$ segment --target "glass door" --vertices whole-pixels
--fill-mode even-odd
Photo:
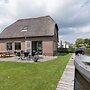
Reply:
[[[42,54],[42,41],[32,41],[32,55],[36,55],[34,54],[37,53],[40,55]]]

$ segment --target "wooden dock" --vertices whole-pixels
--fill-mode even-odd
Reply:
[[[74,79],[75,69],[73,59],[74,61],[75,55],[73,54],[70,59],[63,74],[59,82],[58,83],[56,90],[74,90]]]

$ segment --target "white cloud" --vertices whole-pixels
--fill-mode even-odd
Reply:
[[[7,26],[11,23],[13,22],[14,19],[15,21],[15,17],[17,12],[16,8],[16,4],[11,0],[7,1],[9,0],[4,0],[0,1],[0,31],[1,31]]]
[[[88,25],[77,28],[76,29],[78,30],[75,30],[75,33],[79,33],[86,34],[90,33],[90,24],[88,24]]]
[[[48,15],[52,16],[55,21],[57,22],[60,29],[60,33],[59,31],[60,37],[61,37],[65,39],[69,38],[69,39],[71,42],[70,38],[74,39],[78,37],[81,32],[82,36],[86,37],[86,34],[90,32],[90,9],[89,11],[90,7],[90,1],[88,0],[37,0],[39,1],[35,0],[0,0],[0,29],[1,31],[8,25],[16,20],[20,18],[35,17],[37,16]],[[72,36],[73,34],[73,38]],[[89,34],[88,35],[89,37]]]
[[[5,18],[10,18],[10,15],[12,19],[14,15],[15,16],[17,11],[16,10],[16,6],[15,2],[14,2],[11,0],[9,0],[9,3],[1,3],[0,6],[0,13],[1,11],[0,16],[3,16],[4,18],[7,17]]]

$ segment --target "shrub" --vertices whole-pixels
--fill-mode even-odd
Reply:
[[[74,53],[75,51],[75,49],[73,48],[58,48],[58,52],[61,53]]]

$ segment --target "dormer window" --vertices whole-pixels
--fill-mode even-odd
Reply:
[[[23,28],[22,26],[22,31],[27,31],[28,30],[28,26],[24,26]]]
[[[21,29],[24,30],[28,30],[28,26],[25,26]]]

